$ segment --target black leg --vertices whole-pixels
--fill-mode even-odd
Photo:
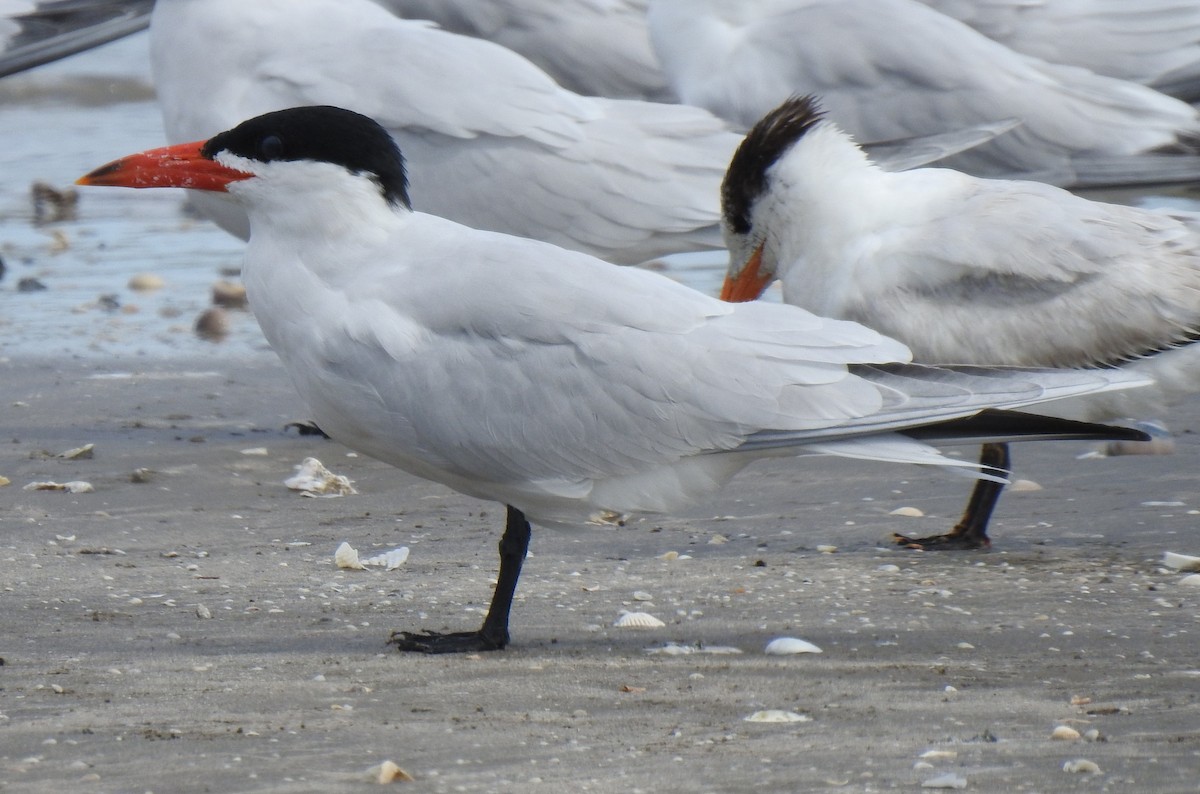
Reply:
[[[502,650],[509,642],[508,622],[514,594],[531,538],[531,528],[523,512],[507,505],[506,529],[499,544],[500,562],[499,575],[487,616],[479,630],[470,632],[439,633],[428,631],[418,633],[402,631],[393,633],[388,642],[401,651],[429,653],[457,653]]]
[[[949,533],[922,538],[912,538],[897,534],[892,537],[898,545],[910,548],[932,550],[966,550],[990,547],[990,539],[987,534],[987,525],[1004,487],[1002,483],[985,480],[978,480],[961,519]],[[989,443],[982,446],[980,460],[981,465],[1009,473],[1012,471],[1008,443]]]

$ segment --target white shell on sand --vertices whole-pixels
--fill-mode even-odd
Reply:
[[[648,613],[642,612],[625,612],[614,622],[613,626],[619,628],[653,628],[662,627],[666,625],[663,621]]]
[[[814,644],[801,639],[789,637],[782,637],[770,641],[765,648],[765,653],[773,655],[788,655],[810,653],[823,653],[822,649]]]
[[[1170,552],[1163,552],[1162,566],[1175,570],[1200,572],[1200,556],[1194,556]]]
[[[1064,772],[1072,773],[1093,774],[1102,774],[1100,767],[1095,762],[1085,759],[1076,759],[1065,762],[1062,767]]]
[[[1200,587],[1200,574],[1190,574],[1180,579],[1179,584],[1192,587]]]
[[[1034,492],[1044,490],[1041,485],[1034,481],[1026,479],[1016,479],[1008,486],[1008,490],[1012,492]]]
[[[757,711],[750,715],[744,718],[744,721],[751,722],[782,723],[807,722],[813,721],[810,716],[800,714],[790,711],[778,709],[771,709]]]
[[[89,443],[82,446],[59,453],[56,457],[70,460],[77,459],[92,459],[94,456],[94,444]]]
[[[305,458],[300,466],[296,467],[297,473],[283,482],[290,489],[300,491],[302,495],[313,496],[334,497],[357,493],[348,477],[333,474],[316,458]]]
[[[889,513],[892,515],[910,517],[922,517],[926,514],[918,508],[910,506],[905,506],[894,509]]]
[[[351,546],[348,542],[342,542],[335,551],[334,560],[337,567],[344,569],[363,570],[365,567],[360,560],[358,551]]]
[[[360,559],[359,552],[347,542],[342,542],[335,551],[334,560],[337,567],[345,569],[362,570],[369,566],[382,567],[389,571],[399,568],[409,557],[409,547],[401,547],[375,555],[366,559]]]
[[[1065,741],[1075,741],[1081,739],[1081,734],[1076,730],[1068,726],[1061,725],[1052,730],[1051,739]]]
[[[408,559],[410,551],[408,547],[398,547],[398,548],[361,560],[362,565],[367,566],[376,566],[383,567],[389,571],[394,570],[402,565]]]

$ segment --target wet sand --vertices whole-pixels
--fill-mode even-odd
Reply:
[[[0,673],[0,789],[16,792],[315,792],[366,791],[369,768],[390,758],[417,779],[403,790],[436,792],[909,791],[949,773],[978,792],[1195,792],[1200,781],[1200,589],[1158,564],[1164,551],[1200,554],[1195,476],[1200,402],[1182,406],[1169,416],[1179,446],[1176,455],[1075,461],[1087,444],[1030,444],[1015,448],[1018,474],[1044,486],[1002,499],[990,552],[924,553],[887,549],[889,532],[929,533],[955,520],[969,483],[934,471],[823,459],[772,462],[743,472],[703,518],[644,518],[623,527],[536,532],[513,612],[513,646],[503,652],[465,658],[398,655],[384,645],[391,629],[475,627],[490,596],[503,511],[356,456],[339,445],[282,429],[307,414],[271,355],[231,359],[215,354],[188,360],[0,361],[0,474],[13,482],[0,490],[1,574],[5,628]],[[360,494],[334,499],[304,499],[281,483],[310,454],[355,481]],[[366,555],[408,545],[412,556],[394,572],[337,570],[332,551],[346,540]],[[824,649],[820,655],[767,656],[764,644],[779,636],[801,637]],[[611,626],[623,610],[651,612],[667,625],[641,631]],[[90,481],[93,493],[24,491],[27,482]],[[1098,733],[1097,741],[1050,739],[1059,724]],[[744,721],[771,708],[810,718],[788,723]],[[1064,762],[1092,760],[1101,773],[1065,773]],[[92,443],[92,459],[45,457]],[[670,643],[693,649],[690,654],[651,654]],[[925,517],[890,515],[901,506],[918,507]]]

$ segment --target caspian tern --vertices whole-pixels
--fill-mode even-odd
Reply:
[[[918,362],[947,364],[1117,368],[1152,376],[1157,386],[1135,392],[1089,396],[1067,406],[1043,406],[1040,411],[1094,421],[1140,415],[1200,390],[1200,291],[1200,214],[1154,211],[1092,201],[1043,183],[983,179],[936,167],[891,174],[878,169],[842,130],[823,117],[814,98],[792,99],[759,121],[734,157],[723,188],[726,238],[732,260],[722,295],[727,300],[752,300],[775,278],[781,282],[784,301],[822,315],[859,322],[908,344]],[[900,541],[928,547],[975,547],[987,545],[986,525],[1001,488],[993,482],[979,491],[950,535]],[[1006,449],[985,447],[984,461],[1008,469]]]
[[[674,100],[650,44],[646,18],[647,0],[376,0],[379,4],[406,18],[431,20],[452,32],[488,39],[519,53],[550,74],[561,85],[582,95],[667,101]]]
[[[467,494],[508,505],[499,579],[488,616],[479,631],[445,635],[397,633],[392,640],[403,650],[434,652],[499,649],[508,644],[508,611],[530,537],[530,525],[578,525],[596,512],[680,511],[762,456],[825,454],[977,470],[972,463],[948,459],[914,438],[1107,435],[1126,431],[983,409],[1022,407],[1062,396],[1144,384],[1144,379],[1117,371],[957,371],[898,365],[910,355],[903,345],[854,323],[829,320],[785,304],[721,302],[648,270],[623,268],[542,242],[477,230],[410,209],[405,163],[386,129],[364,116],[336,107],[306,107],[265,114],[207,140],[134,155],[92,171],[79,184],[224,190],[247,208],[252,230],[242,271],[251,308],[321,428],[354,449]]]
[[[146,28],[154,0],[0,0],[0,77],[29,69],[92,48]]]
[[[410,157],[425,166],[412,180],[426,211],[475,227],[548,241],[623,264],[640,263],[666,254],[722,248],[718,187],[741,136],[706,110],[678,105],[580,96],[562,88],[528,60],[491,42],[438,30],[426,22],[399,19],[368,0],[158,0],[150,27],[152,67],[168,140],[178,142],[208,137],[256,114],[298,105],[335,104],[378,118]],[[927,149],[921,140],[898,151],[894,167],[910,167],[914,151],[927,160],[991,137],[1004,127],[981,127],[957,133]],[[248,232],[244,210],[210,194],[200,208],[227,230],[244,238]]]
[[[999,117],[1019,119],[1022,126],[995,140],[946,160],[942,164],[980,175],[1030,178],[1072,186],[1194,181],[1200,172],[1196,155],[1200,116],[1192,106],[1144,86],[1042,61],[1013,51],[915,0],[651,0],[649,18],[652,41],[672,85],[682,101],[706,108],[746,129],[791,95],[816,93],[848,132],[860,140],[897,138],[956,128]]]
[[[1100,74],[1141,83],[1191,102],[1200,98],[1200,3],[1184,0],[1058,0],[921,0],[924,4],[958,20],[1011,49],[1055,63],[1079,66]]]

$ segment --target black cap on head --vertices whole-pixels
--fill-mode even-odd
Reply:
[[[391,204],[411,208],[407,192],[407,179],[402,155],[389,133],[378,123],[364,115],[333,106],[310,106],[293,108],[260,115],[210,139],[202,149],[202,155],[211,159],[223,151],[260,162],[313,160],[339,165],[356,174],[366,174],[378,183],[385,199]]]
[[[766,115],[754,125],[736,151],[727,170],[722,186],[722,200],[723,214],[735,233],[744,234],[750,230],[750,212],[753,204],[766,188],[766,171],[779,160],[792,145],[825,117],[816,96],[809,95],[802,97],[792,97]]]

